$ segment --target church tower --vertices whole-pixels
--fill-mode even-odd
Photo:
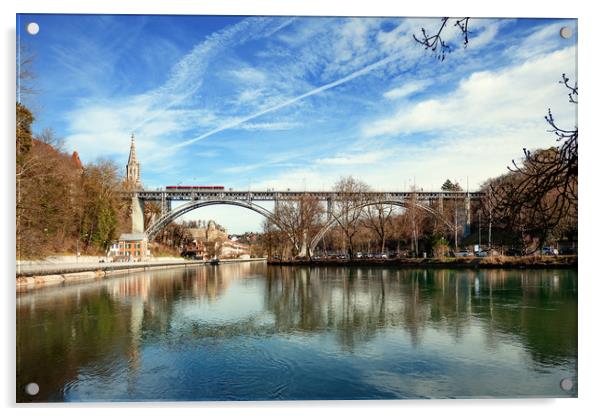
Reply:
[[[137,160],[136,153],[135,141],[135,137],[132,132],[131,139],[131,144],[128,162],[126,166],[126,181],[130,184],[136,188],[141,188],[140,177],[140,166]]]

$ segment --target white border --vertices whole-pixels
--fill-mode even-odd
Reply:
[[[22,0],[1,3],[3,63],[2,67],[4,96],[1,102],[4,129],[1,172],[5,204],[1,204],[3,235],[0,248],[4,267],[2,290],[4,311],[2,315],[3,339],[1,343],[2,374],[0,392],[3,406],[8,407],[11,414],[19,410],[14,408],[15,303],[14,298],[14,163],[14,63],[15,13],[108,13],[131,14],[219,14],[328,15],[373,16],[387,15],[408,16],[541,17],[575,17],[579,19],[579,83],[581,88],[579,121],[582,133],[580,153],[581,167],[579,223],[580,227],[579,302],[579,399],[510,400],[313,402],[203,403],[153,404],[52,405],[45,408],[21,406],[26,412],[43,411],[45,415],[62,415],[66,412],[105,415],[107,411],[125,413],[141,407],[150,415],[161,415],[173,408],[179,413],[194,414],[207,411],[229,414],[247,413],[305,415],[309,412],[329,413],[339,408],[349,415],[364,415],[373,409],[385,414],[416,413],[425,414],[466,415],[470,414],[505,415],[516,412],[548,415],[591,414],[599,403],[598,378],[602,373],[599,358],[602,354],[598,303],[602,289],[599,263],[601,239],[599,205],[602,174],[598,168],[602,151],[599,123],[600,115],[593,113],[600,107],[600,46],[602,19],[594,8],[596,2],[562,1],[528,2],[524,0],[505,0],[500,2],[435,0],[410,2],[375,0],[364,1],[350,0],[313,1],[309,0],[214,0],[195,5],[192,0],[156,0],[134,1],[113,0],[76,2],[65,0]]]

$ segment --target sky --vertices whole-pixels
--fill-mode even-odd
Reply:
[[[443,34],[452,49],[442,62],[412,39],[423,27],[431,33],[439,29],[439,18],[393,18],[86,15],[21,15],[17,16],[17,30],[22,41],[34,53],[35,95],[24,98],[35,114],[34,131],[51,128],[64,140],[67,151],[77,150],[84,164],[103,158],[112,160],[125,170],[131,134],[135,133],[143,185],[152,189],[172,185],[220,185],[235,189],[275,189],[329,190],[341,176],[353,175],[377,190],[402,190],[414,185],[425,190],[438,189],[447,177],[474,191],[487,179],[504,173],[513,159],[520,159],[523,148],[535,149],[556,144],[543,117],[551,107],[559,124],[572,128],[576,123],[576,106],[568,103],[566,90],[558,82],[563,72],[573,81],[577,70],[577,21],[562,19],[470,19],[468,47],[452,22]],[[260,230],[262,216],[236,207],[219,206],[199,209],[186,215],[186,219],[214,219],[233,233]],[[41,31],[33,37],[25,31],[28,22],[38,22]],[[558,33],[565,26],[572,28],[573,36],[564,40]]]

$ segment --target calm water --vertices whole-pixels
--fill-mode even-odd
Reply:
[[[576,397],[576,386],[569,393],[560,389],[560,380],[569,377],[577,384],[577,272],[572,270],[417,270],[358,267],[289,268],[270,267],[260,262],[147,272],[98,282],[42,289],[17,295],[17,401],[197,400],[374,399],[472,397]],[[40,393],[32,399],[22,391],[29,381],[40,384]]]

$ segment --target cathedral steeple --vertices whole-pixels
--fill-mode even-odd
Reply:
[[[131,143],[129,156],[127,165],[126,166],[126,181],[137,188],[141,188],[140,177],[140,168],[139,164],[137,160],[136,154],[135,137],[133,132],[131,138]]]

